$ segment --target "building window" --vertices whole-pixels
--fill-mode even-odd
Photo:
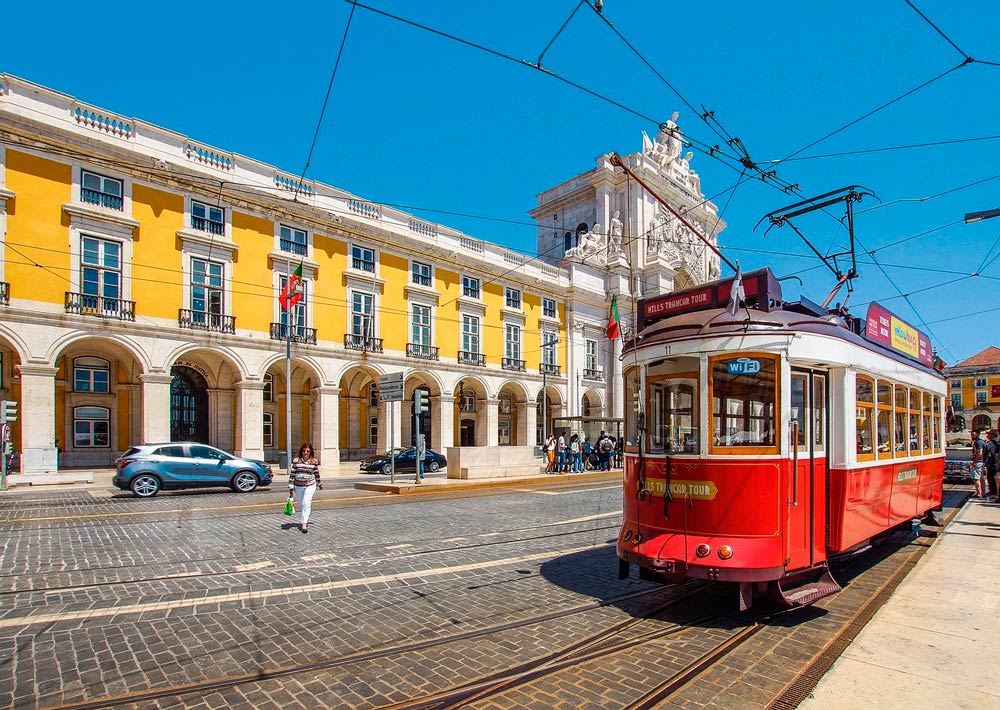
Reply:
[[[119,211],[123,210],[123,181],[103,176],[86,171],[82,171],[81,178],[81,201],[87,203]]]
[[[554,299],[544,298],[542,300],[542,316],[550,318],[556,318],[557,314],[556,303]]]
[[[191,266],[191,300],[192,322],[207,326],[209,321],[217,322],[218,318],[211,318],[207,316],[220,316],[224,314],[223,301],[223,265],[218,263],[192,257]]]
[[[302,230],[293,228],[282,224],[279,228],[279,246],[280,250],[302,256],[307,255],[307,239],[306,232]]]
[[[960,379],[956,379],[951,381],[951,388],[954,389],[961,389],[963,381]]]
[[[463,276],[462,279],[462,295],[469,298],[480,300],[480,282],[478,278]]]
[[[367,399],[369,407],[374,408],[378,406],[379,399],[378,398],[379,389],[377,383],[374,382],[369,385]]]
[[[74,448],[108,448],[110,444],[110,414],[109,409],[103,407],[89,406],[74,407],[73,413],[74,425]]]
[[[469,353],[477,354],[480,352],[479,345],[480,322],[478,317],[469,315],[463,315],[462,320],[462,351]]]
[[[86,297],[83,304],[84,308],[104,311],[111,310],[119,310],[119,300],[122,296],[121,291],[122,277],[121,246],[119,242],[87,236],[83,236],[81,254],[81,280],[82,294]],[[110,303],[101,301],[108,299]]]
[[[74,360],[74,391],[78,392],[101,393],[110,393],[110,364],[108,360],[96,357],[79,357]]]
[[[554,334],[543,331],[542,336],[543,345],[542,346],[542,362],[544,365],[553,366],[556,364],[556,355],[555,346],[558,340]]]
[[[987,400],[987,395],[985,391],[977,391],[975,394],[975,401],[977,405],[985,404]]]
[[[414,304],[412,307],[412,314],[411,331],[412,343],[416,345],[426,347],[431,345],[431,307],[423,305]]]
[[[272,374],[268,372],[263,376],[263,402],[274,402],[273,391],[273,378]]]
[[[459,408],[462,413],[473,413],[477,411],[476,396],[475,391],[469,388],[464,387],[460,389],[459,398]]]
[[[368,446],[372,448],[377,447],[378,425],[378,420],[377,416],[369,417],[368,442]]]
[[[207,232],[218,235],[223,235],[225,230],[225,212],[223,208],[216,207],[192,200],[191,207],[191,227],[194,229]]]
[[[498,445],[510,445],[511,425],[510,420],[499,420],[498,425]]]
[[[987,379],[984,377],[977,377],[975,380],[975,387],[979,388],[983,386],[983,388],[987,386]]]
[[[263,448],[273,448],[274,444],[273,439],[273,414],[266,411],[263,415]]]
[[[364,338],[373,336],[373,325],[372,320],[373,298],[372,294],[355,291],[352,293],[351,312],[351,335]]]
[[[517,310],[521,310],[521,290],[510,288],[509,287],[505,289],[505,307]]]
[[[954,410],[958,410],[962,409],[962,394],[958,393],[951,393],[951,405]]]
[[[519,326],[512,324],[505,324],[505,357],[512,360],[521,360],[521,330]]]
[[[358,246],[352,246],[352,255],[351,268],[371,273],[375,272],[374,250]]]
[[[417,285],[428,287],[431,287],[431,266],[429,265],[417,262],[411,262],[411,282]]]
[[[598,370],[598,360],[597,341],[589,339],[585,341],[585,369],[594,372]]]
[[[499,396],[499,414],[512,414],[512,395],[508,392],[502,392]]]

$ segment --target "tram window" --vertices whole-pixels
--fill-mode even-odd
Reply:
[[[649,430],[650,450],[671,453],[697,453],[699,449],[698,429],[699,425],[697,378],[692,377],[673,377],[649,382]]]
[[[777,451],[775,430],[778,396],[776,373],[777,369],[777,359],[771,356],[736,357],[728,355],[710,359],[713,415],[712,420],[712,446],[717,447],[745,447],[749,451],[751,446],[757,454],[762,446]]]
[[[933,401],[932,431],[933,443],[933,450],[938,453],[941,451],[941,410],[942,406],[940,397],[934,396]]]
[[[927,454],[932,453],[931,440],[931,394],[923,391],[922,396],[922,425],[921,448],[922,453]]]
[[[806,421],[806,413],[807,403],[806,399],[807,387],[807,375],[801,374],[793,374],[791,380],[791,392],[790,396],[791,416],[791,422],[798,425],[798,435],[795,444],[800,449],[805,448],[807,440]]]
[[[874,458],[873,441],[874,406],[873,387],[874,383],[870,378],[858,376],[856,380],[856,451],[858,460],[864,460]]]
[[[877,458],[891,458],[893,446],[892,426],[893,422],[893,393],[891,384],[883,381],[878,381],[876,398],[877,404],[876,425],[877,447]]]
[[[813,443],[815,448],[821,450],[825,448],[826,410],[826,381],[825,377],[819,376],[814,376],[813,383],[812,413],[813,417],[812,428]]]
[[[909,417],[907,401],[908,394],[906,388],[898,385],[894,387],[894,448],[896,456],[906,456],[907,452],[906,435],[908,431],[909,427],[908,421]]]
[[[919,391],[915,389],[911,389],[909,403],[910,403],[909,420],[910,425],[908,443],[909,451],[909,455],[918,455],[920,452],[919,440],[920,442],[920,395]]]

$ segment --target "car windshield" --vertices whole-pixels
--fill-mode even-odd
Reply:
[[[394,456],[398,457],[399,456],[407,451],[407,449],[399,448],[395,448],[385,452],[382,456],[389,457]]]

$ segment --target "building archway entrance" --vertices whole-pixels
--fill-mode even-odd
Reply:
[[[171,367],[170,423],[171,431],[171,441],[192,441],[209,444],[208,429],[208,388],[204,377],[195,369],[181,365]]]
[[[475,431],[475,420],[471,419],[462,419],[460,423],[460,446],[465,447],[476,446]]]

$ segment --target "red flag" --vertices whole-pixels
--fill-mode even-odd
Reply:
[[[620,321],[616,294],[612,296],[612,301],[610,306],[609,315],[606,331],[607,338],[611,340],[616,340],[620,335]]]
[[[302,299],[303,295],[302,289],[299,287],[302,281],[303,265],[300,261],[300,264],[288,280],[287,284],[279,297],[279,302],[283,310],[288,310],[296,305]]]

